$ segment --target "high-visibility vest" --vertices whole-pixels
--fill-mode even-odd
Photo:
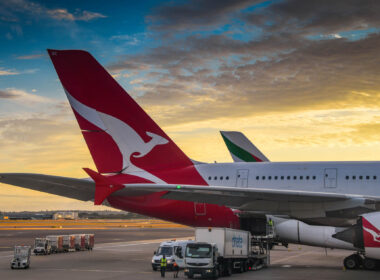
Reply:
[[[269,220],[268,223],[269,226],[273,226],[273,221],[271,220]]]
[[[167,265],[167,259],[166,258],[162,258],[161,261],[161,267],[166,267]]]

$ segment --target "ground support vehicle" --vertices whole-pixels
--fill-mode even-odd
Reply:
[[[70,236],[68,235],[63,235],[62,238],[62,244],[63,250],[64,252],[68,252],[70,247]]]
[[[51,242],[49,239],[45,238],[36,238],[35,240],[33,252],[36,255],[47,255],[51,253]]]
[[[15,246],[14,251],[14,257],[11,263],[11,268],[13,269],[18,268],[16,269],[22,268],[26,269],[30,267],[30,266],[31,246]]]
[[[51,252],[54,253],[59,253],[64,251],[63,244],[63,236],[57,235],[49,235],[51,236],[46,236],[46,239],[50,240],[51,244]]]
[[[196,276],[200,276],[206,278],[216,278],[220,276],[228,276],[235,272],[244,272],[250,270],[256,270],[266,265],[267,255],[267,249],[264,250],[264,241],[269,245],[269,240],[258,240],[259,245],[263,250],[252,249],[251,236],[251,232],[226,228],[197,228],[195,231],[196,242],[187,245],[185,255],[185,266],[184,273],[189,278]]]
[[[85,234],[85,249],[90,250],[92,250],[94,246],[94,234]]]
[[[152,260],[152,269],[156,271],[156,270],[160,269],[161,263],[161,258],[165,255],[167,262],[167,269],[170,270],[173,268],[173,263],[176,262],[181,270],[185,267],[184,256],[185,251],[187,244],[195,242],[192,240],[179,240],[177,241],[173,240],[171,241],[162,242],[159,247],[154,253]]]
[[[72,252],[76,250],[75,247],[75,236],[76,235],[73,234],[69,235],[69,251]]]

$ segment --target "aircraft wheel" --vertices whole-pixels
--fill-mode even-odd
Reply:
[[[359,262],[359,256],[355,254],[349,256],[344,259],[344,267],[347,269],[356,269],[358,268],[360,263]]]
[[[376,260],[369,258],[365,258],[363,261],[363,265],[365,269],[370,270],[375,270],[378,266],[378,262]]]

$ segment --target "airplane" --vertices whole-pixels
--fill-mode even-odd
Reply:
[[[364,255],[363,261],[369,262],[380,259],[380,246],[367,241],[356,247],[358,237],[364,238],[369,233],[362,228],[368,219],[372,227],[378,231],[380,226],[380,191],[380,162],[261,162],[217,163],[209,164],[192,161],[161,129],[111,76],[88,52],[77,50],[47,50],[58,75],[96,166],[97,172],[87,168],[83,170],[92,178],[80,179],[39,174],[17,173],[0,173],[0,182],[86,201],[93,200],[95,205],[106,204],[115,208],[192,226],[248,228],[258,220],[248,214],[252,211],[276,215],[286,215],[291,218],[299,220],[316,217],[327,220],[344,218],[358,219],[357,223],[342,229],[335,228],[333,220],[330,225],[317,228],[322,230],[331,229],[335,230],[335,239],[350,243],[350,247]],[[359,227],[360,234],[352,240],[338,233],[351,231]],[[354,262],[355,266],[360,262],[351,256],[347,259]],[[333,247],[338,245],[318,244]],[[298,226],[293,223],[293,230]]]
[[[242,133],[237,131],[220,131],[222,137],[229,151],[234,162],[269,162],[268,158]]]

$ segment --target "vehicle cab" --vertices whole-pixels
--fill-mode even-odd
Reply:
[[[14,257],[11,263],[11,267],[12,269],[19,268],[29,268],[30,264],[31,248],[31,246],[15,246],[14,251]]]
[[[35,255],[43,255],[50,254],[51,252],[51,241],[45,238],[36,238],[35,240],[34,249],[33,251]]]
[[[178,264],[179,268],[184,268],[185,265],[184,260],[184,256],[187,244],[195,242],[191,240],[182,240],[180,241],[170,241],[162,242],[159,247],[154,253],[152,260],[152,266],[153,270],[160,269],[162,256],[165,255],[167,262],[167,269],[172,269],[174,261]]]
[[[185,255],[185,267],[184,271],[185,275],[189,278],[193,278],[195,276],[201,276],[202,278],[206,278],[210,277],[215,278],[220,275],[220,270],[218,262],[218,257],[219,257],[217,245],[214,243],[198,242],[196,243],[188,244],[186,248]]]

